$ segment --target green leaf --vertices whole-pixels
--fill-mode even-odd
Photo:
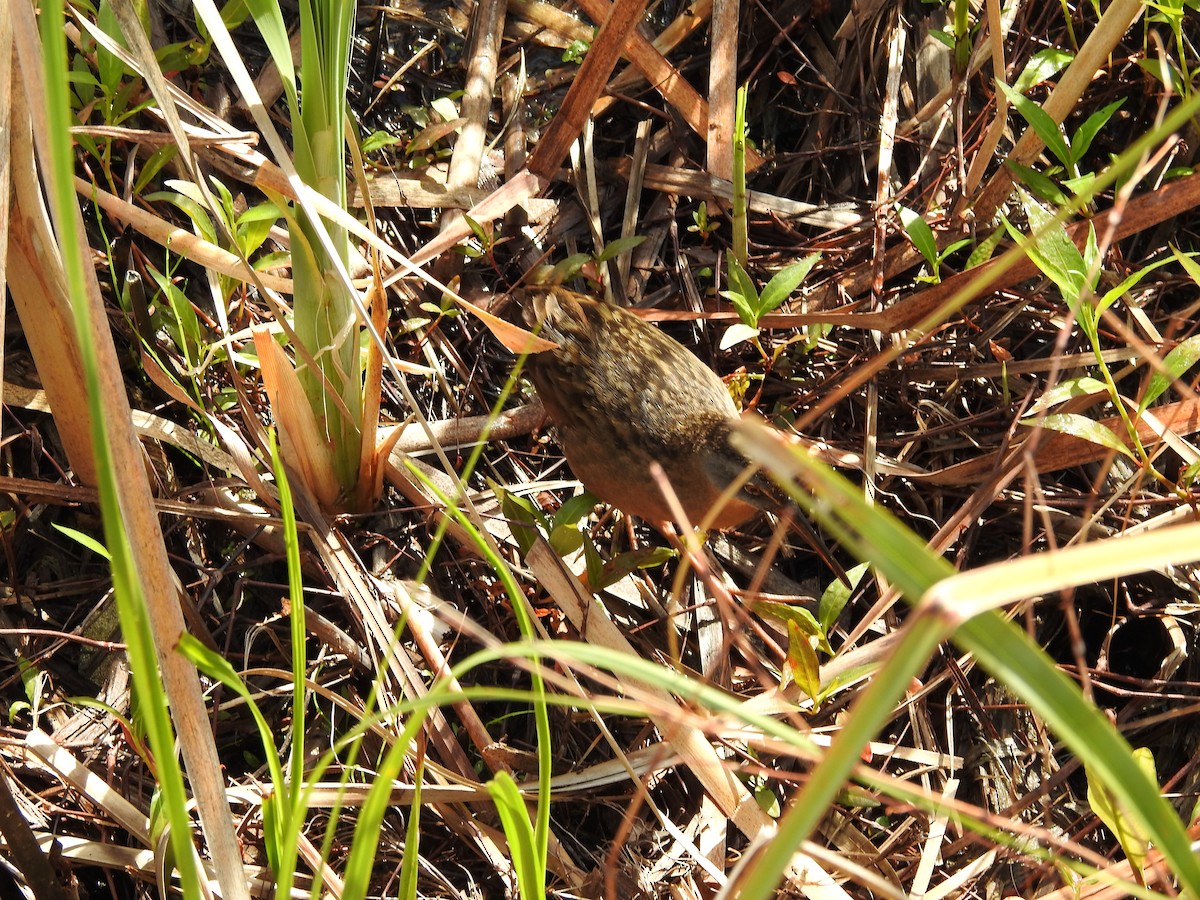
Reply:
[[[1164,55],[1155,55],[1154,57],[1138,59],[1136,64],[1153,77],[1157,79],[1169,90],[1173,93],[1178,93],[1182,86],[1183,80],[1177,67]]]
[[[583,536],[579,529],[573,524],[560,523],[553,526],[547,539],[556,554],[561,557],[570,555],[580,550],[583,545]]]
[[[902,224],[909,239],[929,264],[935,274],[939,260],[935,235],[923,216],[910,208],[900,205],[898,211]]]
[[[636,550],[623,552],[599,568],[594,581],[589,570],[589,583],[596,589],[602,589],[613,585],[635,571],[653,568],[663,565],[677,556],[676,551],[666,547],[646,547]]]
[[[97,88],[101,85],[99,81],[90,71],[79,69],[69,73],[67,77],[70,84],[81,94],[80,99],[88,102],[94,97],[95,91],[80,92],[79,88]],[[86,61],[81,55],[77,60],[76,65],[86,65]]]
[[[1041,419],[1022,419],[1022,424],[1044,428],[1081,439],[1117,451],[1130,458],[1135,459],[1133,452],[1113,431],[1106,426],[1082,415],[1070,413],[1051,414]]]
[[[481,224],[472,217],[463,213],[463,219],[468,225],[472,233],[481,244],[486,246],[489,241],[487,233]]]
[[[1087,800],[1093,811],[1117,838],[1131,866],[1140,874],[1143,870],[1148,848],[1148,840],[1136,819],[1128,814],[1124,806],[1102,782],[1094,778],[1088,768]],[[1133,760],[1152,782],[1158,783],[1155,762],[1151,749],[1144,747],[1132,750]]]
[[[204,337],[196,310],[184,291],[171,281],[164,279],[160,284],[169,303],[172,315],[171,321],[167,323],[167,331],[182,354],[189,370],[199,364],[205,347]],[[153,271],[157,281],[161,275],[148,265],[147,270]]]
[[[421,861],[420,850],[423,805],[422,800],[422,790],[425,777],[425,753],[417,753],[412,780],[413,792],[405,834],[404,852],[401,864],[401,870],[396,885],[396,897],[401,898],[417,897]]]
[[[133,190],[133,196],[139,196],[144,193],[147,186],[155,179],[165,166],[175,158],[178,152],[178,147],[173,144],[167,144],[154,151],[141,167],[137,175]]]
[[[773,819],[777,819],[781,813],[782,807],[779,798],[766,782],[757,781],[751,788],[752,795],[760,808]]]
[[[193,635],[184,633],[175,649],[201,671],[220,682],[244,701],[256,724],[267,759],[271,779],[277,789],[272,795],[272,809],[268,811],[264,803],[264,823],[267,847],[271,856],[283,845],[286,822],[286,811],[290,803],[292,787],[285,781],[280,757],[275,744],[275,734],[255,700],[253,695],[231,664],[222,656],[206,647]],[[281,860],[275,859],[271,863],[277,867]]]
[[[748,227],[746,181],[746,147],[747,129],[746,124],[747,88],[744,84],[738,88],[735,104],[735,116],[733,128],[732,147],[733,156],[731,221],[733,234],[732,245],[730,249],[730,259],[743,268],[748,264]],[[749,300],[750,294],[744,294]]]
[[[588,519],[596,506],[600,501],[595,495],[586,491],[569,499],[562,504],[553,518],[555,524],[570,524],[575,526]]]
[[[272,225],[280,219],[282,215],[279,208],[272,202],[265,201],[248,208],[237,216],[235,224],[240,225],[264,221],[268,222]]]
[[[728,269],[730,292],[739,294],[747,300],[752,306],[757,307],[759,296],[753,281],[743,267],[735,260],[730,257]]]
[[[225,221],[231,223],[234,221],[235,217],[234,209],[235,205],[234,197],[228,187],[222,182],[214,176],[209,179],[215,196],[220,199]]]
[[[775,274],[762,291],[757,306],[757,312],[760,317],[778,308],[802,282],[819,260],[820,254],[814,253],[793,264],[786,267]]]
[[[44,685],[41,669],[33,662],[23,657],[18,657],[17,661],[24,692],[28,702],[24,704],[31,712],[41,708],[41,703]],[[16,707],[22,705],[18,700],[10,710],[10,723]]]
[[[973,241],[969,238],[963,238],[949,244],[945,249],[939,252],[938,257],[939,263],[952,254],[962,248],[970,245]]]
[[[846,604],[870,567],[865,562],[850,569],[845,573],[848,584],[840,579],[835,579],[823,593],[819,603],[817,618],[822,632],[828,634]]]
[[[97,69],[107,94],[113,95],[128,70],[122,61],[112,53],[100,46],[96,47]],[[127,43],[124,38],[119,22],[109,2],[101,2],[96,17],[96,25],[119,45],[127,48]],[[104,124],[113,124],[111,121]]]
[[[455,133],[466,123],[466,119],[459,117],[443,122],[432,123],[415,136],[406,149],[406,154],[411,155],[432,148],[444,139]]]
[[[369,155],[385,148],[395,146],[403,143],[403,139],[381,131],[375,131],[364,139],[361,144],[361,151],[363,155]]]
[[[222,21],[228,29],[232,30],[237,28],[249,17],[250,12],[245,0],[230,0],[221,8],[220,12]]]
[[[191,39],[173,43],[155,49],[154,54],[157,62],[164,73],[170,73],[179,72],[194,66],[202,66],[207,62],[211,46],[206,42],[199,39]]]
[[[1144,266],[1125,278],[1120,284],[1106,292],[1097,304],[1098,311],[1106,310],[1119,298],[1128,292],[1150,273],[1159,268],[1174,261],[1176,257],[1164,257],[1149,265]]]
[[[810,637],[794,620],[788,620],[787,625],[789,640],[786,665],[788,674],[796,684],[816,705],[820,696],[820,680],[819,663],[812,642],[815,638]]]
[[[1195,284],[1200,285],[1200,266],[1195,259],[1196,253],[1183,253],[1172,245],[1173,258],[1180,263],[1182,267]]]
[[[1083,376],[1062,381],[1052,389],[1042,394],[1029,410],[1031,416],[1035,415],[1073,398],[1099,394],[1107,396],[1108,392],[1108,386],[1105,382],[1091,376]]]
[[[1074,54],[1055,48],[1048,48],[1033,55],[1014,83],[1014,88],[1023,94],[1031,88],[1051,78],[1062,70],[1074,60]]]
[[[431,108],[445,121],[449,121],[459,117],[459,107],[455,104],[454,100],[462,96],[461,92],[455,92],[451,95],[437,98],[431,102]]]
[[[14,723],[17,717],[23,713],[32,712],[32,706],[28,703],[24,701],[15,701],[9,705],[8,712],[8,721],[11,726]]]
[[[571,42],[564,50],[561,57],[562,61],[570,63],[580,64],[590,46],[590,42],[578,39]]]
[[[583,548],[588,584],[594,589],[600,589],[601,585],[605,586],[604,581],[605,577],[604,573],[605,565],[592,541],[588,535],[584,533]]]
[[[646,240],[645,236],[635,235],[619,238],[612,241],[607,244],[596,258],[596,262],[604,262],[635,248]]]
[[[174,205],[190,218],[197,234],[211,243],[218,243],[216,231],[206,208],[195,197],[199,196],[198,189],[192,183],[179,181],[169,181],[168,185],[176,188],[178,192],[165,191],[152,193],[144,197],[149,202],[166,201]]]
[[[939,29],[932,29],[928,32],[928,36],[938,41],[947,47],[953,49],[955,45],[954,37],[946,31]]]
[[[1019,113],[1030,125],[1056,159],[1064,165],[1072,165],[1071,151],[1059,126],[1042,107],[1019,92],[1000,82],[999,86]]]
[[[1189,489],[1200,480],[1200,460],[1186,467],[1179,478],[1179,484]]]
[[[584,543],[583,525],[590,516],[593,509],[599,501],[593,494],[586,492],[571,498],[562,504],[551,520],[548,541],[559,557],[572,554],[580,550]]]
[[[509,523],[514,538],[523,555],[536,543],[538,525],[548,531],[549,525],[545,517],[531,501],[512,492],[505,490],[497,485],[492,485],[501,501],[501,511]]]
[[[263,271],[275,268],[286,267],[290,261],[290,254],[283,252],[275,252],[266,254],[256,258],[252,263],[252,267],[257,271]]]
[[[1023,164],[1010,160],[1005,160],[1004,165],[1027,187],[1040,199],[1046,202],[1058,205],[1068,203],[1068,198],[1057,185],[1046,175]]]
[[[55,523],[53,527],[66,536],[110,562],[112,558],[107,548],[101,543],[89,535],[70,527]]]
[[[1107,105],[1089,116],[1077,130],[1072,138],[1071,147],[1074,162],[1078,163],[1086,153],[1095,137],[1112,116],[1124,103],[1126,98],[1122,98]]]
[[[758,339],[759,329],[740,321],[730,326],[723,334],[719,342],[719,349],[726,350],[743,341]],[[741,309],[738,314],[741,315]]]
[[[757,329],[758,317],[756,313],[759,305],[758,291],[749,276],[738,262],[731,256],[728,260],[728,277],[729,289],[720,293],[729,299],[744,324]]]
[[[751,609],[758,615],[775,619],[788,625],[797,627],[806,635],[818,640],[817,648],[831,656],[832,650],[825,635],[825,630],[809,610],[801,606],[769,601],[756,601],[751,604]]]
[[[1087,269],[1084,258],[1061,223],[1052,224],[1053,216],[1025,192],[1019,192],[1035,240],[1028,241],[1025,248],[1029,257],[1047,277],[1054,281],[1074,313],[1079,316],[1079,303],[1085,284]]]
[[[1096,179],[1095,173],[1088,172],[1074,178],[1064,178],[1062,181],[1062,186],[1073,195],[1077,196],[1084,195],[1091,191],[1092,186]]]
[[[548,279],[550,283],[562,283],[573,277],[586,265],[591,262],[591,258],[588,254],[576,253],[559,262],[553,267]]]
[[[545,896],[544,878],[546,873],[539,864],[534,832],[524,801],[516,784],[507,772],[501,771],[486,785],[500,818],[518,880],[519,896],[533,900]]]
[[[236,231],[238,243],[243,253],[247,256],[254,254],[266,240],[275,224],[281,217],[278,209],[271,203],[264,203],[251,208],[238,217]]]
[[[966,269],[970,269],[982,264],[990,259],[1003,236],[1004,228],[995,228],[991,234],[980,242],[971,253],[966,264]]]
[[[1090,284],[1093,293],[1098,283],[1099,273],[1102,261],[1095,229],[1093,227],[1088,229],[1082,253],[1085,272],[1095,272],[1094,279]],[[1136,273],[1129,277],[1135,281],[1143,275]]]
[[[1143,412],[1169,388],[1171,384],[1200,361],[1200,334],[1189,338],[1174,347],[1162,360],[1166,372],[1156,369],[1150,380],[1139,407],[1139,413]]]

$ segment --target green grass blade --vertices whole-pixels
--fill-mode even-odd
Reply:
[[[78,211],[73,181],[74,161],[69,129],[70,104],[67,79],[70,69],[66,56],[63,3],[52,1],[41,5],[43,72],[51,131],[47,138],[50,155],[48,191],[59,227],[60,247],[73,308],[75,328],[87,390],[100,501],[107,550],[110,555],[113,585],[137,698],[157,767],[156,778],[166,818],[171,827],[170,841],[186,899],[200,897],[200,880],[182,771],[175,749],[175,737],[164,687],[158,675],[157,653],[133,549],[127,536],[105,418],[96,349],[90,341],[89,303],[79,231],[75,227]]]
[[[989,611],[959,623],[956,609],[937,603],[922,605],[904,628],[902,640],[855,705],[826,756],[780,822],[778,836],[754,864],[769,872],[772,885],[779,881],[795,847],[819,824],[825,809],[849,777],[862,748],[883,725],[910,682],[942,640],[952,635],[982,666],[1028,704],[1078,756],[1139,823],[1189,891],[1200,892],[1200,862],[1190,850],[1190,840],[1177,815],[1136,761],[1126,740],[1030,637],[996,612]],[[754,460],[764,465],[788,492],[854,551],[887,575],[913,603],[953,570],[885,510],[867,506],[856,488],[822,464],[762,433],[761,427],[747,422],[738,436],[739,446]],[[744,898],[767,898],[771,893],[764,888],[744,891]],[[1086,571],[1079,573],[1079,584],[1089,582]],[[802,478],[805,490],[794,483]]]

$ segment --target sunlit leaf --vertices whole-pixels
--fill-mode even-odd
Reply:
[[[766,315],[780,306],[801,283],[820,259],[820,253],[809,255],[777,272],[765,286],[758,300],[757,309],[758,316]]]
[[[646,240],[645,236],[637,235],[630,235],[630,236],[619,238],[608,243],[596,258],[596,262],[604,262],[635,248]]]
[[[1193,367],[1200,358],[1200,334],[1185,340],[1173,348],[1161,361],[1166,372],[1156,369],[1150,380],[1139,407],[1139,412],[1143,412],[1169,388],[1172,383]]]
[[[1023,94],[1031,88],[1053,77],[1069,65],[1074,60],[1074,54],[1057,48],[1047,48],[1036,53],[1032,56],[1014,83],[1014,89]]]
[[[1108,385],[1101,380],[1091,376],[1082,376],[1063,381],[1041,395],[1029,410],[1030,416],[1039,413],[1073,398],[1096,395],[1108,395]]]
[[[1016,109],[1029,124],[1056,159],[1065,165],[1070,165],[1072,160],[1069,147],[1059,125],[1041,106],[1019,92],[1000,81],[999,86]]]
[[[817,639],[817,648],[832,656],[832,650],[827,640],[824,630],[814,615],[807,609],[801,606],[769,601],[761,600],[752,603],[751,608],[757,614],[775,619],[788,625],[797,627],[803,634]]]
[[[738,322],[730,326],[722,335],[719,342],[719,349],[726,350],[741,342],[756,339],[759,335],[759,329],[742,322]]]
[[[931,267],[936,268],[938,261],[938,253],[935,235],[925,219],[916,211],[902,205],[897,208],[901,222],[909,239]]]
[[[1130,458],[1135,458],[1129,447],[1108,427],[1085,416],[1071,413],[1057,413],[1038,419],[1023,419],[1023,424],[1040,427],[1078,438],[1117,451]]]
[[[1124,806],[1102,782],[1093,778],[1089,769],[1088,777],[1087,800],[1093,811],[1115,835],[1131,864],[1139,873],[1143,870],[1148,848],[1148,841],[1143,830],[1134,818],[1127,813]],[[1142,747],[1132,750],[1134,760],[1152,782],[1158,783],[1153,752],[1148,748]]]
[[[789,638],[787,656],[787,669],[791,678],[802,691],[816,704],[820,696],[820,682],[819,663],[812,642],[812,638],[793,620],[789,620],[787,624]]]
[[[846,581],[835,579],[823,593],[819,603],[817,618],[823,633],[828,634],[846,604],[868,570],[868,565],[864,563],[845,571]]]
[[[1058,286],[1064,298],[1076,313],[1087,275],[1087,269],[1084,258],[1061,223],[1051,224],[1054,217],[1025,192],[1020,191],[1023,207],[1036,240],[1027,241],[1026,252],[1038,268]]]

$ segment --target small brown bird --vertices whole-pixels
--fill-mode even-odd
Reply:
[[[541,324],[541,335],[559,344],[558,349],[529,355],[527,370],[554,424],[570,467],[588,490],[619,509],[657,525],[675,519],[649,466],[658,461],[690,522],[699,523],[716,504],[722,491],[744,472],[750,463],[730,445],[729,436],[739,413],[722,380],[682,345],[626,310],[555,287],[531,288],[532,302],[525,311],[532,324]],[[760,475],[717,511],[712,526],[723,529],[741,524],[765,508],[779,507]]]

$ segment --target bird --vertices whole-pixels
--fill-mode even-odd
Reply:
[[[723,381],[687,348],[624,308],[592,299],[556,286],[539,286],[526,289],[525,318],[558,348],[529,354],[526,370],[557,432],[558,439],[573,473],[591,493],[610,505],[659,527],[677,519],[651,469],[658,462],[688,521],[723,530],[743,524],[766,509],[779,508],[778,490],[758,472],[725,503],[720,495],[752,465],[729,441],[740,414]]]

